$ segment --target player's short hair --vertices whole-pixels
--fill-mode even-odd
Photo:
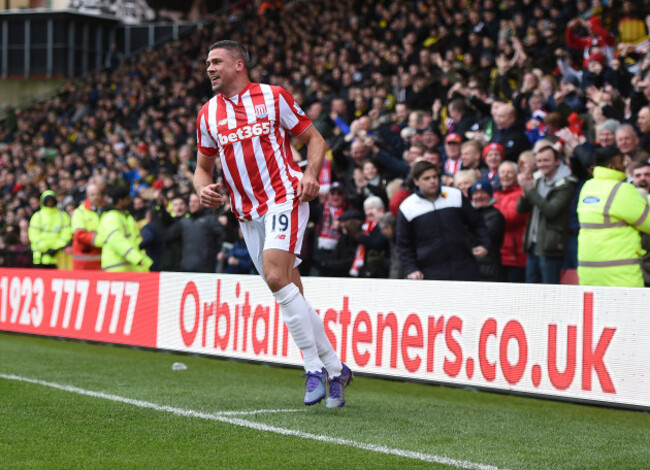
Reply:
[[[235,54],[238,58],[243,60],[246,69],[249,69],[250,61],[250,56],[247,50],[243,45],[236,41],[230,40],[221,40],[214,43],[209,47],[209,51],[216,49],[226,49]]]

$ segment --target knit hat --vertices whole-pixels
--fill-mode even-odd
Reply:
[[[470,199],[475,191],[483,191],[487,193],[491,196],[493,195],[493,190],[492,185],[489,180],[485,179],[480,179],[473,184],[469,190],[468,194],[469,192]]]
[[[495,143],[488,143],[483,150],[483,154],[482,152],[483,159],[485,159],[488,153],[492,151],[498,151],[500,154],[502,159],[505,159],[505,153],[502,145],[498,143],[494,142]]]
[[[601,66],[605,66],[606,60],[603,54],[597,52],[592,54],[588,56],[587,61],[587,62],[591,61],[595,61],[600,62]]]

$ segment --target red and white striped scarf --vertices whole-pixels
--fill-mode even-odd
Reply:
[[[357,248],[352,266],[349,272],[350,276],[358,277],[360,270],[363,265],[365,261],[366,250],[364,245],[360,243]],[[377,223],[376,221],[370,221],[366,219],[365,223],[362,225],[363,233],[364,235],[368,235],[372,232],[375,227]]]
[[[344,211],[344,207],[335,208],[329,205],[328,201],[325,201],[321,222],[321,225],[318,237],[318,248],[332,250],[336,244],[340,235],[338,231],[333,228],[334,222],[336,220],[341,216]]]

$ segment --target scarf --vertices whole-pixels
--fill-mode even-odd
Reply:
[[[329,205],[328,201],[325,201],[318,240],[318,249],[333,250],[340,236],[339,232],[333,228],[334,222],[341,216],[344,211],[344,207],[335,208]]]
[[[351,268],[349,272],[350,276],[357,277],[359,276],[359,272],[365,261],[366,250],[365,245],[359,243],[356,251],[354,260]],[[367,220],[362,226],[364,236],[365,235],[369,235],[374,229],[377,223],[376,221],[371,221]]]

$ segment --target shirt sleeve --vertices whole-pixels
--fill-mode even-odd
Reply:
[[[206,102],[197,116],[197,121],[196,125],[197,131],[197,146],[200,153],[208,157],[215,157],[218,153],[218,146],[210,128],[209,117],[209,108],[210,102]],[[216,116],[216,109],[215,114]]]
[[[278,87],[279,113],[279,120],[282,127],[288,130],[291,134],[295,136],[299,135],[307,129],[311,125],[311,121],[291,95],[287,91],[282,88]]]

